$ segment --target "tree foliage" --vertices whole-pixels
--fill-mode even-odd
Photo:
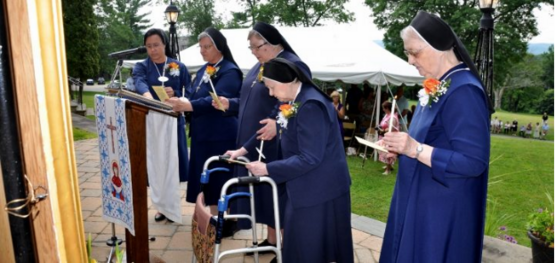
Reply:
[[[542,96],[541,82],[540,78],[541,72],[541,60],[539,56],[535,56],[531,54],[527,54],[521,62],[512,65],[509,69],[504,83],[499,88],[495,90],[495,107],[500,109],[503,104],[503,109],[513,111],[523,111],[527,109],[531,110],[536,108],[534,104],[537,99]],[[517,89],[522,89],[518,91],[514,91]]]
[[[544,91],[543,95],[540,99],[537,104],[536,111],[536,113],[541,113],[546,112],[550,115],[554,116],[554,99],[553,101],[554,95],[554,89],[549,89]]]
[[[554,47],[555,46],[551,45],[547,52],[541,55],[542,59],[543,73],[541,76],[542,81],[545,89],[553,89],[554,87]]]
[[[96,18],[93,12],[93,8],[94,0],[83,0],[79,1],[65,0],[62,2],[64,25],[64,31],[68,72],[69,76],[79,78],[84,81],[87,78],[93,77],[97,75],[99,70],[99,55],[97,49],[99,42],[99,36],[97,30],[97,23]]]
[[[101,41],[98,48],[101,59],[100,68],[101,75],[105,76],[109,76],[112,72],[116,64],[116,60],[108,57],[109,53],[137,47],[143,45],[143,35],[145,30],[152,26],[147,17],[151,12],[139,13],[140,9],[148,4],[149,0],[98,0],[96,13],[99,21],[98,30]]]
[[[180,24],[184,25],[184,26],[189,32],[191,36],[195,38],[208,27],[212,26],[216,28],[223,28],[223,23],[221,17],[216,14],[214,8],[214,0],[182,0],[175,4],[180,8],[181,12],[178,19]]]
[[[327,1],[307,0],[274,0],[270,2],[276,13],[276,22],[283,25],[296,27],[298,26],[309,27],[320,26],[323,20],[332,20],[338,23],[346,23],[354,20],[353,13],[351,12],[347,12],[343,7],[348,0],[331,0]]]
[[[449,24],[458,35],[472,56],[475,52],[478,36],[481,13],[477,1],[428,0],[412,1],[365,0],[367,5],[372,9],[374,16],[374,22],[378,28],[386,30],[383,41],[386,49],[399,56],[403,56],[403,43],[399,34],[402,29],[407,26],[419,10],[423,10],[437,14]],[[506,82],[507,74],[513,64],[520,62],[526,54],[528,41],[539,33],[532,10],[545,6],[553,6],[553,2],[545,0],[505,0],[500,2],[494,14],[495,28],[494,33],[495,37],[494,50],[494,89],[498,89]]]
[[[248,27],[254,25],[255,22],[262,21],[268,23],[275,23],[287,26],[298,26],[309,27],[320,26],[324,20],[331,20],[340,23],[344,23],[354,21],[354,14],[345,10],[343,7],[348,0],[329,0],[325,1],[313,0],[270,0],[263,4],[260,0],[239,0],[241,4],[245,7],[245,11],[241,12],[233,13],[233,20],[227,25],[239,27]]]

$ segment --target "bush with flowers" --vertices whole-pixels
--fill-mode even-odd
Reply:
[[[551,208],[541,208],[536,211],[528,216],[528,222],[526,226],[530,234],[537,238],[547,246],[551,248],[555,248],[555,213],[554,211],[555,203],[553,203],[553,199],[549,193],[546,193],[547,198],[551,204]]]

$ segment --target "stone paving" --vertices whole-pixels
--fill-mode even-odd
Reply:
[[[99,160],[97,139],[93,139],[75,142],[76,161],[79,174],[79,179],[81,199],[81,206],[86,236],[91,235],[92,243],[92,256],[100,262],[106,262],[111,248],[106,245],[106,241],[112,237],[112,225],[102,219]],[[155,256],[163,260],[158,262],[191,262],[192,256],[191,229],[191,218],[193,213],[194,205],[184,201],[186,183],[182,183],[181,187],[183,224],[163,222],[154,222],[154,216],[156,212],[149,199],[148,208],[149,236],[155,237],[155,241],[150,241],[149,245],[151,257]],[[353,237],[355,262],[366,263],[378,262],[382,242],[384,223],[352,214],[353,227],[352,231]],[[247,247],[252,238],[251,232],[245,230],[236,233],[233,237],[224,239],[222,243],[222,250]],[[222,262],[253,262],[253,257],[243,255],[226,257]],[[123,227],[116,225],[115,230],[117,238],[125,238],[125,232]],[[266,263],[272,259],[274,255],[260,255],[260,263]],[[259,224],[259,241],[262,241],[266,234],[264,229]],[[379,232],[371,235],[372,231]],[[122,248],[126,246],[124,242]]]

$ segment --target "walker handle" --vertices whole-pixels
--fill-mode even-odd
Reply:
[[[228,205],[228,201],[232,198],[241,196],[250,197],[251,195],[250,193],[244,192],[238,192],[228,195],[226,195],[218,201],[218,210],[219,212],[223,212],[227,210]]]
[[[221,171],[229,172],[229,169],[224,167],[218,167],[216,168],[211,169],[207,170],[204,170],[201,175],[200,182],[202,184],[208,184],[209,180],[210,174],[214,172]]]

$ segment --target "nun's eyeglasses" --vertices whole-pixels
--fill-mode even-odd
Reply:
[[[404,54],[408,57],[413,56],[415,58],[417,58],[417,55],[423,50],[427,47],[429,46],[427,45],[415,51],[403,50]]]
[[[260,48],[267,44],[268,44],[268,42],[264,42],[264,43],[258,46],[254,46],[256,47],[250,46],[248,47],[251,51],[254,50],[258,51]]]
[[[200,48],[204,50],[207,50],[211,48],[213,45],[199,45],[199,49]]]

